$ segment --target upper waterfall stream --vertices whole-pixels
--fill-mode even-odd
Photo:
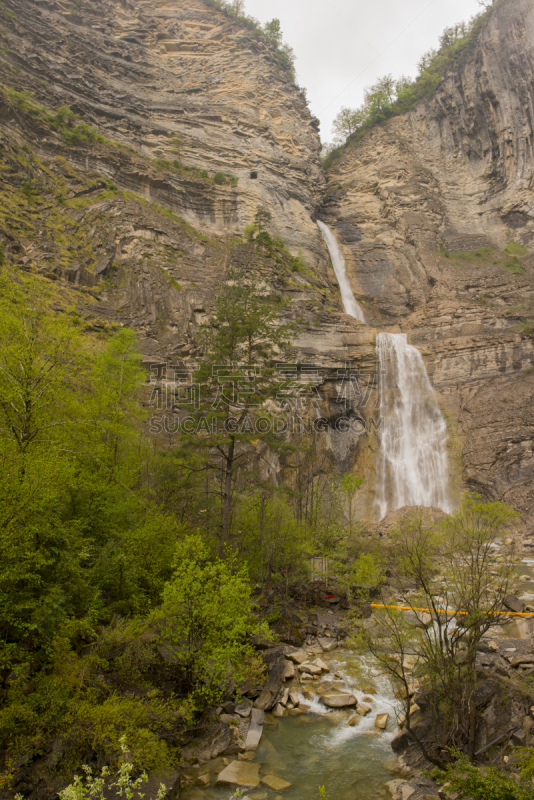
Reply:
[[[408,343],[406,334],[379,333],[377,337],[377,348],[380,373],[380,387],[381,443],[377,467],[377,504],[381,518],[389,511],[405,506],[416,506],[437,507],[449,513],[452,509],[449,494],[449,482],[446,422],[440,409],[420,352]]]
[[[346,274],[345,261],[338,242],[331,231],[326,224],[318,220],[317,224],[321,232],[329,251],[333,266],[339,285],[343,304],[345,312],[366,324],[366,320],[363,311],[355,298]]]

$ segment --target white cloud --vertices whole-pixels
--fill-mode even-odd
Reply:
[[[307,88],[311,111],[321,119],[321,135],[323,142],[331,140],[331,123],[341,106],[355,107],[362,103],[364,89],[384,74],[415,76],[417,61],[423,53],[438,44],[438,37],[446,26],[467,20],[482,9],[476,0],[373,0],[261,0],[246,0],[246,13],[265,23],[275,17],[280,19],[285,41],[292,46],[297,57],[296,66],[298,83]]]

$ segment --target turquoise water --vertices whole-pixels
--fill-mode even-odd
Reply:
[[[399,776],[394,772],[395,757],[389,745],[396,731],[393,697],[387,685],[375,679],[374,684],[358,677],[357,660],[350,651],[340,649],[320,657],[329,664],[331,672],[320,680],[303,686],[300,695],[301,702],[310,705],[306,713],[275,718],[267,713],[262,739],[253,760],[260,765],[260,779],[267,774],[274,774],[292,785],[281,792],[272,790],[260,782],[257,788],[242,789],[243,796],[255,800],[319,800],[319,786],[325,786],[327,800],[374,800],[391,797],[384,783]],[[371,712],[354,727],[347,726],[347,722],[354,714],[354,709],[329,710],[318,701],[318,692],[328,691],[330,686],[334,691],[349,690],[371,707]],[[224,768],[224,760],[220,758],[196,769],[197,774],[210,773],[211,783],[207,788],[192,787],[182,792],[183,800],[229,800],[234,794],[234,787],[217,787],[215,783],[218,772]],[[378,731],[374,725],[376,714],[390,713],[388,731]],[[293,691],[299,689],[296,680],[288,683]],[[334,671],[341,674],[341,679],[333,678]],[[228,762],[238,757],[227,757]]]

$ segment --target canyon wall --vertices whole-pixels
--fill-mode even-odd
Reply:
[[[410,111],[369,132],[360,143],[349,145],[338,163],[330,170],[328,187],[319,216],[334,228],[344,250],[352,286],[371,323],[384,330],[408,332],[410,342],[423,350],[429,373],[450,421],[451,465],[457,488],[467,487],[511,503],[528,517],[534,505],[533,484],[534,473],[532,396],[534,388],[534,349],[530,322],[534,317],[534,258],[530,255],[534,233],[534,139],[534,3],[530,0],[505,0],[499,3],[461,69],[446,73],[435,94]]]
[[[78,0],[5,0],[0,7],[0,201],[0,238],[9,260],[19,268],[36,270],[77,293],[89,325],[135,326],[147,362],[171,360],[188,369],[196,360],[198,325],[209,318],[217,281],[230,264],[253,269],[272,289],[293,299],[290,315],[301,320],[302,328],[287,359],[317,366],[323,381],[321,410],[331,421],[360,412],[368,423],[375,415],[376,390],[364,410],[341,402],[346,365],[373,375],[375,330],[404,331],[421,350],[449,422],[452,472],[457,495],[465,486],[510,503],[528,515],[534,503],[533,419],[534,357],[531,322],[534,318],[534,206],[532,202],[533,134],[534,3],[530,0],[501,0],[460,70],[447,72],[434,95],[350,145],[325,178],[320,165],[318,123],[279,62],[271,44],[201,0]],[[368,328],[343,314],[337,284],[315,218],[324,219],[343,246],[352,287],[371,324]],[[340,469],[354,468],[366,477],[371,502],[376,438],[365,433],[348,437],[332,433],[324,445]],[[96,141],[70,141],[34,108],[37,103],[53,113],[66,105],[103,137]],[[285,242],[288,251],[261,252],[242,235],[260,206],[272,214],[271,233]],[[288,257],[301,251],[304,268],[292,267]],[[219,170],[227,177],[222,185],[212,179]]]

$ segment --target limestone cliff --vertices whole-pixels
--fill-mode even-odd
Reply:
[[[533,198],[534,4],[531,0],[504,0],[497,5],[462,69],[447,73],[433,96],[419,103],[415,109],[372,130],[361,142],[348,148],[329,174],[329,184],[320,214],[335,230],[344,248],[353,289],[373,324],[386,329],[407,331],[411,342],[424,350],[429,372],[450,420],[453,451],[458,457],[453,465],[469,487],[507,501],[529,514],[534,505],[533,488],[534,469],[532,404],[534,351],[530,321],[534,316],[534,258],[530,255],[534,232]]]
[[[197,359],[196,330],[209,314],[216,283],[229,265],[242,265],[259,273],[273,289],[294,299],[291,313],[305,323],[288,359],[317,365],[324,380],[325,412],[334,420],[344,413],[333,385],[347,360],[374,369],[373,333],[342,313],[338,287],[313,215],[324,191],[325,180],[319,159],[318,121],[310,114],[302,94],[279,64],[272,46],[243,24],[198,0],[137,0],[133,2],[40,0],[8,0],[0,6],[3,44],[0,55],[0,241],[10,262],[76,288],[89,326],[128,325],[136,328],[147,364],[167,360],[187,368]],[[286,244],[269,255],[249,243],[242,235],[260,205],[272,214],[271,233]],[[335,449],[339,464],[348,467],[354,460],[354,449],[364,453],[366,436],[354,436]],[[80,125],[95,128],[87,134],[73,135]],[[301,267],[289,260],[302,251]],[[216,173],[225,173],[222,183],[214,180]]]
[[[65,104],[109,138],[122,142],[150,159],[175,159],[177,151],[184,163],[212,173],[222,170],[238,178],[237,190],[221,192],[212,187],[200,197],[188,184],[161,173],[156,181],[140,167],[117,174],[112,165],[104,165],[90,155],[83,165],[112,176],[122,188],[131,188],[174,209],[211,232],[239,232],[251,221],[257,205],[266,205],[274,216],[276,230],[291,248],[302,249],[324,259],[324,250],[310,217],[324,180],[319,162],[318,121],[311,116],[302,96],[277,63],[271,45],[255,36],[250,30],[199,0],[140,0],[118,3],[106,0],[72,3],[61,0],[7,0],[3,11],[7,42],[2,59],[3,82],[15,88],[33,90],[38,101],[52,109]]]
[[[364,411],[338,403],[346,361],[371,374],[375,368],[374,335],[377,329],[408,331],[412,343],[420,347],[450,423],[452,464],[457,490],[466,485],[530,513],[534,472],[532,405],[534,353],[530,321],[534,318],[534,216],[532,212],[533,136],[534,3],[530,0],[501,0],[461,69],[445,75],[434,95],[410,112],[372,130],[359,144],[350,146],[325,179],[320,165],[318,128],[300,92],[283,71],[270,44],[201,0],[76,0],[4,0],[0,7],[0,241],[10,262],[76,288],[89,325],[134,325],[148,362],[170,358],[186,366],[195,360],[197,326],[209,315],[215,282],[230,264],[247,265],[294,301],[292,313],[305,322],[289,358],[319,366],[323,381],[323,409],[332,421],[351,412],[373,417],[376,390]],[[315,222],[317,216],[331,225],[344,249],[351,285],[373,327],[365,327],[342,313],[337,284]],[[365,434],[347,437],[331,435],[327,449],[342,469],[355,465],[371,487],[375,440]],[[272,233],[288,245],[267,256],[242,238],[259,205],[272,213]],[[77,123],[60,118],[55,114],[63,105],[80,117]],[[95,132],[72,136],[73,125],[93,125]],[[301,249],[305,268],[290,264]]]

